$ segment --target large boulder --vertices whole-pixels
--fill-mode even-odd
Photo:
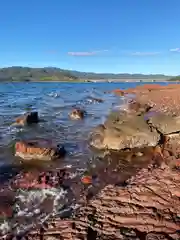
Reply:
[[[161,113],[157,113],[152,116],[150,116],[148,120],[148,124],[149,124],[153,127],[157,129],[158,131],[164,135],[167,135],[173,133],[180,132],[180,117],[172,117],[172,116]]]
[[[146,122],[143,116],[131,115],[119,113],[119,115],[114,113],[114,116],[111,115],[104,124],[97,127],[94,131],[91,136],[90,145],[96,148],[101,149],[110,149],[119,150],[129,148],[153,146],[157,145],[160,139],[160,137],[156,130],[152,130]]]
[[[19,157],[25,160],[42,160],[49,161],[57,159],[64,156],[65,154],[65,150],[63,146],[59,146],[53,147],[47,142],[43,140],[44,141],[40,141],[33,140],[29,141],[22,141],[16,142],[15,147],[15,156]]]

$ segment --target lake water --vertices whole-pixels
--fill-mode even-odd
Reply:
[[[9,163],[15,161],[13,150],[13,145],[16,140],[27,139],[32,139],[38,137],[51,140],[55,143],[60,143],[64,144],[69,153],[65,159],[66,162],[75,164],[80,161],[86,159],[87,149],[86,139],[87,140],[89,131],[95,126],[103,122],[109,112],[123,103],[123,99],[112,94],[107,94],[106,92],[117,88],[124,89],[135,86],[143,83],[75,83],[71,84],[65,83],[4,83],[0,85],[0,104],[1,108],[0,117],[0,163]],[[14,122],[15,118],[30,110],[38,111],[40,118],[44,120],[36,126],[25,128],[18,128],[10,126]],[[84,109],[87,111],[88,115],[84,121],[74,121],[70,120],[68,115],[74,107],[79,107]],[[103,103],[93,102],[91,97],[99,98],[105,101]]]
[[[18,163],[20,160],[14,157],[14,144],[17,140],[21,140],[38,138],[50,140],[55,144],[63,144],[67,151],[66,157],[62,160],[55,163],[54,167],[70,166],[74,169],[81,169],[83,172],[86,168],[91,158],[92,159],[94,154],[88,146],[88,141],[89,135],[92,129],[99,124],[103,123],[108,113],[114,109],[118,109],[122,105],[126,103],[125,99],[108,92],[116,88],[124,89],[132,87],[143,83],[57,83],[2,83],[0,86],[0,104],[1,108],[0,117],[0,153],[1,175],[4,175],[3,165],[14,163]],[[26,112],[33,110],[38,111],[40,117],[43,121],[36,125],[29,127],[18,128],[10,125],[14,122],[15,118]],[[81,121],[71,121],[68,115],[74,107],[83,108],[88,113],[85,119]],[[105,101],[103,103],[99,103],[92,100],[94,98],[99,98]],[[26,199],[31,197],[25,193]],[[38,195],[40,199],[43,195]],[[159,84],[168,84],[162,82]]]

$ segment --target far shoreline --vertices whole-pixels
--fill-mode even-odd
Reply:
[[[110,80],[112,81],[104,80],[85,80],[71,81],[55,80],[57,81],[52,80],[54,81],[40,81],[42,80],[38,81],[39,80],[35,81],[25,81],[27,80],[21,81],[1,81],[1,83],[153,83],[151,84],[155,83],[160,82],[164,83],[162,82],[169,83],[178,83],[176,84],[180,83],[180,81],[176,81],[162,80],[150,80],[146,79],[148,80]]]

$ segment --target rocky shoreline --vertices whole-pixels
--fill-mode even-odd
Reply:
[[[180,174],[179,170],[180,164],[180,103],[180,86],[175,84],[165,86],[157,85],[146,85],[123,91],[115,89],[114,93],[123,96],[130,94],[134,95],[133,100],[129,101],[127,110],[121,111],[117,111],[110,114],[105,122],[94,129],[90,139],[91,146],[102,151],[107,151],[107,154],[116,154],[117,162],[112,158],[105,168],[93,170],[91,174],[81,179],[80,186],[73,186],[75,194],[81,206],[74,214],[71,218],[53,217],[47,220],[44,225],[32,231],[27,235],[27,239],[41,239],[45,240],[66,239],[82,239],[93,240],[100,239],[141,240],[172,239],[176,240],[180,239]],[[135,173],[133,177],[128,176],[127,179],[122,179],[120,175],[122,170],[119,164],[123,158],[131,167],[138,161],[141,167]]]

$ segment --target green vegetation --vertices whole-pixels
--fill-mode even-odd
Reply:
[[[14,67],[1,68],[0,71],[0,81],[42,81],[46,82],[47,81],[62,81],[75,82],[80,81],[101,80],[112,80],[117,81],[130,80],[135,81],[137,80],[146,81],[154,79],[155,80],[167,80],[172,77],[168,76],[162,75],[154,75],[132,74],[125,74],[127,73],[122,74],[100,73],[82,72],[66,70],[58,68],[49,67],[43,68],[34,68],[26,67],[12,66]]]
[[[177,77],[173,77],[168,80],[170,81],[180,81],[180,76],[175,76]]]
[[[60,69],[52,68],[38,68],[20,67],[7,67],[9,68],[4,68],[0,69],[0,81],[71,81],[78,80],[78,78],[74,76],[68,71],[61,71]]]

